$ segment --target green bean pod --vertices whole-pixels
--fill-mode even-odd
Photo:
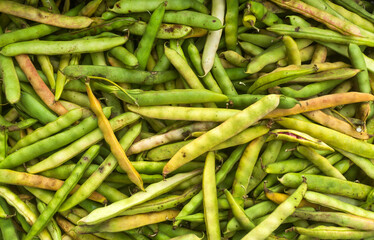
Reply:
[[[273,72],[270,73],[260,77],[251,85],[247,92],[247,93],[251,94],[255,94],[259,92],[263,91],[271,87],[277,86],[277,85],[281,84],[286,83],[298,77],[307,75],[313,73],[317,71],[315,68],[306,68],[302,69],[298,69],[292,70],[286,69]]]
[[[221,168],[216,174],[216,184],[219,184],[223,182],[228,174],[240,158],[246,146],[246,145],[243,144],[235,148],[235,149],[231,154],[228,159],[224,162]],[[200,192],[191,199],[182,209],[178,215],[178,217],[181,217],[189,215],[196,211],[203,201],[203,194],[201,190]],[[174,228],[175,227],[176,227],[180,224],[181,220],[178,220],[173,223]]]
[[[122,0],[117,2],[110,11],[117,13],[124,14],[136,12],[141,12],[154,11],[160,4],[166,2],[163,0],[126,0]],[[202,13],[208,13],[208,9],[200,2],[196,0],[187,1],[179,0],[175,0],[173,1],[167,2],[166,6],[166,10],[184,10],[190,8]]]
[[[346,227],[350,227],[354,229],[370,231],[374,231],[374,220],[356,216],[352,214],[349,214],[337,212],[316,212],[299,210],[297,209],[293,215],[293,216],[303,218],[301,219],[306,219],[321,222],[328,222],[336,224],[340,226]]]
[[[235,50],[237,43],[237,36],[238,20],[239,10],[238,5],[239,7],[239,1],[237,0],[230,0],[226,1],[226,7],[227,9],[225,17],[225,23],[226,21],[225,28],[225,38],[226,48],[229,50]]]
[[[180,195],[172,195],[166,196],[162,198],[151,200],[145,203],[138,205],[127,210],[121,213],[121,215],[131,215],[150,212],[159,211],[172,208],[179,204],[180,204],[188,200],[197,194],[200,190],[200,186],[196,186],[198,185],[188,188]]]
[[[165,54],[171,63],[177,70],[186,81],[191,89],[205,89],[196,75],[193,71],[189,66],[185,58],[175,50],[171,48],[170,48],[165,45],[164,50]]]
[[[264,170],[263,166],[265,166],[276,161],[282,145],[282,141],[280,140],[273,140],[269,142],[264,151],[261,155],[261,161],[256,161],[252,174],[252,176],[249,180],[248,184],[246,188],[246,192],[247,194],[253,190],[265,177],[266,176],[266,172]]]
[[[346,180],[346,178],[335,168],[331,165],[327,159],[317,153],[313,148],[302,146],[297,146],[297,151],[301,153],[305,158],[309,160],[315,165],[325,174],[328,176],[334,177],[339,179]]]
[[[47,207],[33,224],[25,239],[28,240],[32,239],[35,235],[39,234],[53,216],[55,214],[70,192],[78,182],[81,177],[88,166],[96,156],[98,154],[100,146],[99,145],[95,145],[88,149],[87,151],[80,160],[69,177],[64,183],[61,188],[57,191],[52,199],[48,204]]]
[[[37,217],[35,213],[31,210],[29,206],[25,203],[14,193],[11,190],[4,186],[0,186],[0,196],[4,198],[7,202],[7,203],[15,208],[17,212],[23,216],[26,220],[29,225],[32,225],[37,219]],[[47,240],[51,239],[51,237],[47,230],[45,229],[40,232],[38,236],[41,240]]]
[[[70,77],[78,78],[82,77],[91,76],[97,76],[104,77],[118,83],[132,83],[144,85],[151,85],[161,83],[172,80],[176,79],[178,75],[177,71],[173,70],[164,71],[158,72],[152,72],[137,70],[131,70],[123,68],[117,67],[103,66],[81,65],[70,65],[63,69],[64,74]]]
[[[42,161],[32,166],[27,169],[30,173],[35,173],[43,171],[59,166],[91,146],[103,139],[103,135],[100,129],[96,128],[96,129],[86,134],[69,145],[52,154]],[[132,123],[139,119],[140,116],[132,113],[125,113],[113,118],[109,121],[113,131],[119,130],[127,125]]]
[[[97,127],[97,118],[91,117],[84,120],[79,124],[75,126],[70,129],[63,132],[36,142],[17,151],[9,155],[5,160],[0,163],[0,168],[13,168],[39,156],[44,153],[55,150],[72,142],[80,138],[88,133]]]
[[[96,52],[105,51],[117,46],[124,44],[127,40],[127,37],[101,37],[103,38],[89,39],[81,39],[69,41],[46,41],[42,40],[34,41],[29,41],[14,43],[8,45],[2,48],[0,53],[6,56],[14,56],[22,54],[33,54],[38,55],[42,54],[47,55],[59,55],[71,53],[81,53]]]
[[[208,90],[202,89],[177,89],[171,90],[149,91],[144,91],[139,89],[129,90],[125,91],[133,98],[131,98],[124,92],[116,87],[112,87],[103,85],[99,85],[94,83],[93,85],[101,90],[108,92],[113,94],[120,99],[128,103],[137,105],[142,107],[145,106],[163,105],[174,104],[206,103],[213,102],[223,102],[227,100],[227,96],[222,94],[216,93]]]
[[[230,109],[208,108],[179,107],[169,106],[159,106],[139,107],[132,105],[127,105],[127,108],[131,111],[147,117],[160,119],[175,120],[200,121],[206,121],[221,122],[226,120],[231,117],[240,112],[239,110]]]
[[[277,206],[276,204],[270,201],[262,201],[244,210],[246,215],[252,220],[263,216],[267,214],[272,212]],[[233,218],[229,220],[229,221],[224,232],[225,235],[231,234],[236,231],[241,229],[241,226],[240,226],[238,221],[234,218]]]
[[[180,149],[173,157],[164,168],[163,173],[165,175],[171,172],[186,163],[191,161],[195,158],[211,149],[226,140],[242,131],[257,121],[262,118],[263,114],[272,111],[279,103],[279,96],[275,95],[269,95],[250,106],[234,116],[230,118],[217,127],[211,130]],[[225,132],[224,136],[221,134]]]
[[[277,62],[277,61],[286,57],[286,49],[283,43],[279,43],[279,44],[274,45],[274,47],[269,48],[253,58],[251,62],[247,65],[246,73],[252,74],[258,72],[262,69],[268,64]],[[298,49],[302,49],[308,46],[312,43],[312,40],[306,39],[298,39],[294,41],[298,44]]]
[[[217,82],[220,88],[224,94],[229,95],[238,95],[238,94],[235,88],[232,83],[231,79],[228,76],[217,54],[215,54],[214,57],[213,65],[211,69],[211,71]]]
[[[326,207],[336,210],[348,213],[365,218],[374,219],[374,214],[371,210],[366,210],[360,207],[358,207],[349,203],[344,202],[340,200],[324,194],[316,192],[311,191],[307,191],[305,195],[305,199],[310,202],[313,203]]]
[[[256,33],[257,34],[251,33],[240,33],[242,34],[238,34],[238,39],[243,41],[248,42],[260,47],[267,48],[274,44],[274,43],[278,41],[279,40],[275,37],[264,34],[260,34]]]
[[[366,173],[369,177],[374,177],[374,165],[369,159],[361,157],[351,153],[345,151],[340,149],[337,149],[339,152],[348,158],[355,164],[362,169],[362,171]]]
[[[130,52],[125,48],[120,46],[113,48],[110,51],[109,49],[109,53],[119,60],[127,66],[133,67],[137,67],[139,64],[138,60],[135,55]]]
[[[286,48],[287,54],[287,63],[290,65],[301,65],[301,57],[300,52],[294,39],[291,37],[287,35],[286,35],[282,37],[282,40]]]
[[[371,37],[373,36],[373,33],[367,31],[360,28],[356,25],[344,19],[339,18],[328,12],[317,8],[301,1],[297,0],[293,0],[285,2],[280,0],[271,0],[281,6],[285,8],[291,9],[296,12],[300,13],[317,21],[321,22],[331,29],[339,32],[345,35]],[[321,4],[324,5],[326,4]]]
[[[239,222],[242,227],[243,228],[248,231],[249,230],[253,229],[255,226],[254,224],[246,215],[243,208],[237,203],[235,199],[227,189],[224,190],[225,194],[228,201],[232,210],[233,214],[235,217]]]
[[[284,186],[296,188],[302,181],[304,176],[308,182],[308,189],[312,191],[317,191],[323,193],[336,194],[334,195],[344,196],[356,199],[365,199],[373,187],[367,185],[353,182],[334,178],[325,176],[311,174],[299,173],[288,173],[284,175],[279,180]]]
[[[359,69],[347,68],[337,68],[339,69],[334,69],[320,72],[313,74],[299,77],[289,82],[292,83],[310,83],[323,81],[336,80],[346,80],[353,77],[360,71]]]
[[[267,30],[283,35],[288,35],[294,38],[305,38],[309,39],[335,43],[344,44],[354,43],[360,45],[374,46],[373,41],[372,43],[371,38],[367,37],[349,36],[341,34],[331,30],[326,29],[322,29],[315,27],[299,27],[295,28],[294,26],[282,24],[277,24],[267,28]]]
[[[318,94],[322,92],[331,90],[332,89],[343,82],[344,80],[337,79],[339,80],[324,81],[322,82],[312,83],[299,89],[295,89],[291,87],[284,87],[280,88],[280,91],[285,95],[289,97],[298,98],[308,98]]]
[[[188,26],[180,24],[166,23],[162,23],[159,28],[157,32],[156,37],[158,39],[179,39],[187,36],[194,30],[189,26]],[[144,33],[147,26],[147,23],[142,21],[138,21],[131,25],[126,27],[126,29],[128,29],[131,34],[136,35],[142,36]]]
[[[106,220],[118,215],[122,212],[132,207],[154,198],[160,195],[169,191],[181,183],[197,175],[202,171],[196,170],[188,173],[181,173],[173,176],[157,183],[152,184],[147,187],[144,192],[138,192],[134,194],[130,197],[126,199],[113,203],[105,207],[97,209],[93,211],[87,216],[81,219],[77,224],[86,224],[90,225],[99,223]]]
[[[321,150],[327,150],[332,152],[335,150],[323,142],[306,134],[305,133],[293,130],[280,129],[276,129],[270,132],[274,134],[268,139],[274,139],[283,140],[291,142],[296,142],[306,146]]]
[[[21,148],[32,144],[40,140],[50,136],[71,125],[82,117],[82,110],[80,109],[74,109],[56,119],[55,121],[51,122],[44,126],[35,130],[33,133],[29,134],[23,138],[14,145],[10,151],[10,153],[11,153]]]
[[[300,234],[307,236],[311,238],[326,239],[369,239],[374,236],[374,231],[366,231],[354,230],[350,228],[343,227],[323,226],[316,226],[318,227],[311,228],[293,227],[292,230],[295,231]]]
[[[4,87],[5,91],[4,91],[6,98],[9,103],[13,104],[19,101],[21,96],[21,90],[18,77],[15,70],[12,58],[4,56],[5,55],[0,54],[0,74],[2,77]],[[1,27],[0,29],[0,37],[1,35]]]
[[[88,28],[71,32],[59,34],[60,35],[52,35],[48,36],[43,40],[54,41],[68,41],[70,40],[82,38],[88,36],[95,35],[99,34],[103,32],[109,32],[126,26],[126,27],[131,25],[135,23],[137,21],[133,18],[129,17],[122,17],[120,18],[116,18],[109,21],[103,22]]]
[[[0,218],[0,227],[2,234],[3,239],[13,239],[18,240],[19,238],[16,231],[15,227],[11,219],[9,218]],[[7,204],[3,198],[0,198],[0,205],[4,211],[7,215],[10,215],[10,210]]]
[[[79,189],[76,194],[74,194],[64,202],[61,206],[59,211],[64,211],[70,209],[84,200],[86,196],[89,196],[92,192],[96,190],[104,180],[104,179],[108,177],[111,172],[115,169],[118,164],[114,156],[111,153],[90,176],[82,185],[84,187]],[[121,138],[120,143],[124,150],[128,149],[130,145],[138,135],[141,129],[141,125],[142,124],[138,123],[128,130],[125,135]]]
[[[55,77],[53,67],[50,60],[48,56],[44,55],[37,55],[37,59],[41,67],[43,72],[46,76],[51,89],[55,89]]]
[[[58,225],[56,221],[52,218],[48,224],[47,227],[48,230],[51,235],[52,239],[61,240],[62,240],[62,235],[61,230]],[[37,204],[37,208],[40,213],[41,213],[46,209],[47,205],[43,202],[40,200],[38,199],[36,200]]]
[[[223,28],[224,27],[222,23],[218,18],[211,15],[185,10],[183,11],[166,11],[164,15],[163,22],[170,23],[186,25],[188,26],[201,28],[213,31],[219,30]]]
[[[218,214],[218,208],[217,195],[215,173],[215,158],[213,152],[208,152],[204,168],[202,188],[203,196],[204,216],[205,224],[207,227],[207,239],[219,239],[221,234],[220,233],[220,228]]]
[[[267,26],[271,26],[277,23],[282,23],[283,21],[277,15],[270,11],[262,4],[258,2],[253,1],[249,1],[248,3],[248,7],[251,13],[258,19],[262,22],[266,24]]]
[[[167,2],[163,2],[161,3],[160,3],[152,14],[142,37],[138,44],[138,46],[134,53],[134,54],[137,58],[139,62],[139,69],[141,70],[145,70],[148,60],[150,56],[151,50],[156,37],[157,32],[160,27],[165,11],[166,7],[168,4]],[[115,6],[121,5],[119,4],[118,3]],[[135,2],[140,3],[139,1],[135,1]],[[127,0],[126,3],[128,3]]]
[[[265,96],[266,95],[241,94],[236,96],[229,95],[228,106],[237,109],[243,109],[256,102]],[[293,98],[285,96],[280,96],[280,101],[278,107],[278,108],[285,109],[291,108],[295,106],[295,105],[299,103],[299,101]]]
[[[236,170],[234,182],[232,186],[233,196],[242,198],[246,194],[246,190],[244,186],[247,186],[252,176],[253,169],[260,153],[261,149],[265,143],[267,137],[263,135],[255,139],[249,143],[244,152],[239,162],[237,170]]]
[[[319,139],[329,145],[333,147],[340,148],[348,152],[356,154],[360,156],[370,158],[374,157],[374,145],[361,141],[349,136],[344,134],[316,124],[298,120],[291,118],[282,118],[276,122],[284,127],[294,129],[298,131],[303,132],[311,136]]]
[[[358,4],[354,2],[343,0],[336,0],[336,2],[340,5],[341,5],[351,11],[359,15],[364,18],[368,19],[369,21],[374,22],[374,18],[373,14],[371,14],[367,11],[363,7]]]
[[[194,43],[190,41],[188,44],[188,48],[187,49],[189,57],[196,71],[198,76],[202,76],[204,75],[204,71],[202,67],[201,58],[199,51]],[[222,91],[215,80],[210,72],[205,75],[202,79],[206,87],[213,92],[222,93]]]
[[[87,17],[81,16],[70,17],[70,16],[55,14],[43,11],[33,7],[15,2],[11,1],[0,1],[0,12],[2,12],[16,16],[25,18],[29,20],[47,24],[63,28],[76,29],[84,28],[89,26],[93,21],[93,20]]]
[[[8,133],[7,133],[4,128],[3,130],[0,130],[0,161],[2,161],[6,158],[8,150]]]
[[[265,239],[278,227],[282,224],[282,222],[294,212],[296,207],[300,203],[304,196],[306,192],[307,188],[307,184],[304,180],[297,189],[287,200],[282,203],[263,221],[259,224],[247,234],[244,236],[243,240],[256,239]]]
[[[310,166],[310,161],[305,159],[293,158],[291,159],[290,159],[278,162],[271,163],[267,165],[266,164],[265,171],[266,173],[275,174],[284,174],[290,172],[298,172],[303,170],[309,166]]]
[[[367,93],[371,93],[371,89],[370,85],[369,76],[364,57],[362,52],[358,45],[351,43],[350,43],[348,47],[348,51],[351,61],[353,67],[361,70],[356,76],[359,91],[362,92]]]
[[[325,3],[339,14],[351,22],[366,30],[373,32],[374,30],[374,24],[357,14],[353,12],[348,10],[344,7],[340,5],[335,4],[330,1],[328,1],[324,0]]]

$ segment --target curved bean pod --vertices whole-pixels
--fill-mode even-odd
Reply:
[[[115,218],[110,219],[102,223],[96,225],[82,226],[78,226],[73,230],[79,234],[93,233],[100,232],[120,232],[141,227],[146,225],[158,223],[166,221],[174,218],[178,214],[179,210],[164,210],[164,211],[148,213],[139,214],[128,216],[123,216]]]
[[[316,151],[309,147],[301,146],[297,146],[297,151],[301,153],[305,158],[309,160],[315,165],[325,174],[328,176],[334,177],[339,179],[346,180],[346,178],[335,168],[331,165],[327,159],[317,153]]]
[[[30,6],[11,1],[0,1],[0,12],[2,12],[34,21],[63,28],[76,29],[84,28],[89,26],[93,21],[93,20],[87,17],[81,16],[72,17],[63,15],[46,12]]]
[[[356,139],[352,137],[328,128],[313,123],[302,121],[296,119],[290,118],[282,118],[276,121],[284,127],[294,129],[305,133],[311,136],[319,139],[332,147],[336,147],[363,157],[372,158],[374,157],[374,145]]]
[[[222,33],[222,29],[218,30],[209,32],[207,37],[203,51],[202,58],[202,65],[204,72],[204,77],[212,68],[215,60],[216,54],[221,37]],[[225,7],[225,2],[221,0],[213,0],[212,5],[212,16],[217,17],[222,24],[224,23]]]
[[[33,88],[37,94],[48,107],[53,111],[59,115],[63,115],[63,114],[67,113],[67,110],[63,107],[61,103],[55,101],[54,96],[52,92],[44,82],[38,74],[36,69],[28,55],[21,54],[23,55],[18,55],[15,57],[22,70],[24,71],[27,77]]]
[[[348,92],[346,93],[339,93],[326,95],[319,97],[309,99],[304,101],[300,101],[295,107],[287,109],[277,109],[270,113],[264,118],[274,118],[291,115],[322,109],[353,103],[370,101],[374,101],[374,95],[370,94],[355,92]]]
[[[159,211],[172,208],[179,204],[180,204],[188,200],[194,196],[199,192],[201,187],[197,185],[194,186],[190,188],[188,188],[180,195],[172,195],[157,199],[148,201],[148,202],[138,205],[125,211],[120,214],[123,215],[131,215],[135,214],[152,212]]]
[[[307,201],[326,207],[336,210],[348,213],[365,218],[374,219],[374,214],[373,212],[353,205],[342,201],[340,200],[321,193],[309,191],[307,191],[304,196]]]
[[[142,190],[144,191],[143,182],[139,174],[132,165],[125,152],[118,140],[113,131],[110,123],[103,112],[99,101],[93,93],[89,82],[86,82],[87,95],[90,101],[90,105],[91,109],[95,114],[98,119],[98,125],[103,135],[105,142],[109,145],[111,152],[116,159],[119,165],[128,175],[130,180],[134,183]]]
[[[152,184],[147,187],[144,192],[138,192],[134,194],[130,197],[126,199],[115,202],[108,206],[96,209],[87,216],[81,219],[77,224],[81,225],[85,224],[90,225],[99,223],[118,215],[122,212],[132,207],[145,202],[163,194],[169,191],[183,182],[197,175],[202,172],[200,170],[196,170],[188,173],[181,173],[173,176],[157,183]]]
[[[241,112],[230,118],[217,127],[211,130],[180,149],[173,157],[164,168],[163,174],[166,175],[186,163],[190,161],[226,140],[242,131],[260,119],[269,112],[278,106],[279,102],[279,96],[275,95],[268,95],[252,105],[245,109]]]
[[[256,239],[265,239],[288,217],[294,212],[297,205],[299,204],[307,190],[307,186],[306,182],[303,182],[291,196],[287,200],[282,203],[263,221],[242,238],[243,240]]]
[[[374,46],[374,45],[369,37],[349,36],[341,34],[331,30],[326,29],[322,29],[315,27],[297,27],[296,30],[294,26],[282,24],[276,24],[266,29],[281,35],[288,35],[294,38],[298,38],[300,39],[305,38],[322,41],[335,43],[344,44],[354,43],[360,45]]]
[[[254,167],[259,155],[263,145],[264,145],[266,140],[266,136],[262,136],[257,138],[252,141],[248,145],[244,151],[242,156],[239,162],[237,170],[236,170],[234,182],[232,186],[233,196],[241,198],[246,194],[246,190],[245,186],[247,186],[251,178]]]
[[[320,110],[315,110],[317,111],[312,111],[303,113],[306,117],[322,125],[338,131],[358,139],[366,140],[370,138],[369,137],[368,133],[364,132],[359,132],[355,129],[348,123],[333,116],[327,114]]]
[[[356,36],[363,36],[372,35],[368,31],[362,30],[354,24],[336,17],[333,15],[325,11],[316,8],[301,1],[297,0],[284,1],[282,0],[271,0],[282,7],[290,9],[295,12],[297,12],[314,19],[324,24],[331,29],[343,33],[341,34]]]
[[[224,190],[225,194],[228,201],[232,210],[233,214],[243,228],[248,231],[249,230],[253,229],[255,226],[251,221],[246,215],[242,207],[237,203],[235,199],[227,189]]]
[[[277,61],[286,57],[286,51],[285,47],[283,43],[278,43],[273,46],[274,47],[269,48],[253,58],[249,64],[248,64],[246,69],[246,73],[251,74],[258,72],[262,69],[268,64],[277,62]],[[312,42],[311,40],[303,39],[298,39],[294,41],[298,44],[298,49],[302,49],[310,45]]]
[[[272,212],[277,206],[276,204],[271,201],[264,201],[256,204],[244,210],[246,214],[250,219],[251,220],[261,217],[267,214]],[[242,229],[241,228],[238,221],[234,218],[233,218],[231,219],[230,219],[226,227],[226,229],[224,233],[226,235],[238,230]]]

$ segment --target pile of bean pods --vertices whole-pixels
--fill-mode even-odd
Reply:
[[[356,0],[94,0],[88,1],[54,0],[0,0],[0,230],[2,239],[54,239],[162,240],[227,239],[374,239],[374,24],[373,1]]]

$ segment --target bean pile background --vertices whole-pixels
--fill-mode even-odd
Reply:
[[[374,239],[374,144],[374,94],[374,3],[362,0],[167,0],[94,0],[90,1],[52,0],[0,1],[0,230],[2,239],[127,239],[131,240],[202,239]]]

